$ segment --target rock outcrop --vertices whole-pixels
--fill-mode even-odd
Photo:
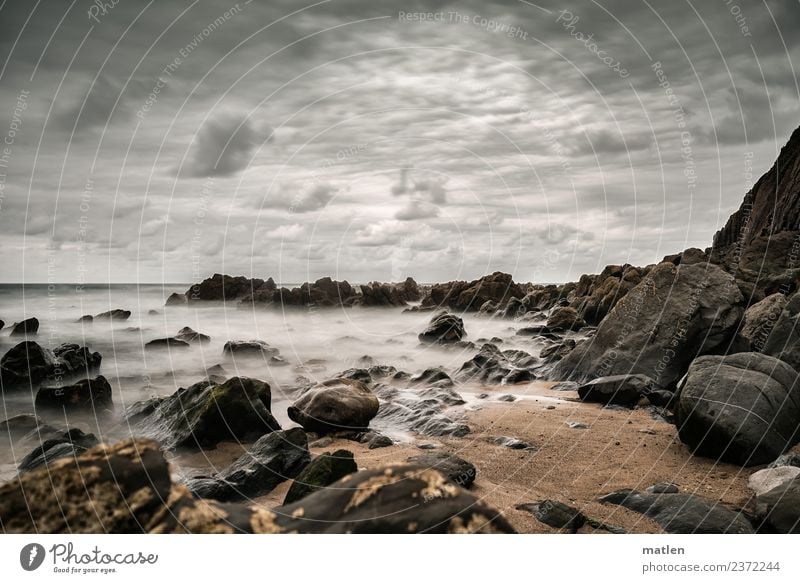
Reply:
[[[62,344],[51,351],[30,340],[14,345],[0,360],[0,386],[3,391],[25,389],[33,390],[43,382],[56,379],[67,380],[77,377],[90,375],[99,368],[102,358],[100,354],[74,344]]]
[[[40,324],[38,318],[32,317],[12,325],[10,336],[35,336],[38,332],[39,326]]]
[[[288,408],[288,417],[308,431],[324,434],[339,431],[357,431],[367,429],[370,421],[378,414],[379,403],[377,398],[363,382],[351,379],[339,378],[325,381],[309,388]]]
[[[421,333],[418,336],[419,341],[428,344],[451,344],[459,342],[466,334],[464,327],[463,320],[459,317],[444,311],[433,316],[427,328]]]
[[[319,490],[332,484],[342,478],[359,470],[354,459],[353,453],[347,450],[337,450],[332,453],[328,452],[319,455],[310,462],[294,480],[284,499],[284,504],[294,503]]]
[[[53,387],[43,387],[38,390],[35,400],[36,410],[53,409],[67,412],[74,411],[83,411],[88,413],[99,414],[113,410],[112,388],[106,378],[101,375],[93,379],[84,379],[72,385]]]
[[[458,281],[438,284],[434,284],[422,300],[422,307],[445,307],[459,311],[477,311],[488,301],[492,301],[502,308],[510,298],[523,298],[525,293],[521,286],[515,283],[511,275],[499,272],[491,274],[470,282]]]

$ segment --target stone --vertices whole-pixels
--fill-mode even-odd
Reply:
[[[175,293],[171,293],[168,297],[165,303],[165,306],[187,305],[187,298],[185,294]]]
[[[800,474],[800,467],[788,466],[781,466],[783,467],[766,468],[753,473],[748,480],[748,488],[752,490],[757,496],[761,495],[794,479]]]
[[[676,484],[670,483],[658,483],[650,486],[646,488],[646,492],[652,494],[658,494],[662,493],[671,494],[679,492],[679,488]]]
[[[512,449],[525,450],[531,450],[536,449],[528,443],[517,438],[505,436],[500,436],[496,437],[490,438],[490,443]]]
[[[775,293],[748,307],[745,312],[740,334],[749,341],[753,351],[759,352],[763,350],[767,340],[779,319],[787,303],[786,296],[782,293]]]
[[[167,338],[154,339],[146,343],[144,347],[147,350],[170,349],[183,349],[190,348],[190,344],[188,342],[175,338],[169,337]]]
[[[340,449],[332,453],[328,452],[321,454],[313,459],[294,480],[284,499],[284,504],[290,504],[332,484],[342,478],[359,470],[352,452]]]
[[[586,326],[586,322],[581,318],[576,309],[568,307],[555,308],[548,318],[546,326],[551,330],[569,330],[574,331]]]
[[[662,493],[658,494],[642,493],[631,490],[620,490],[601,497],[600,502],[619,505],[642,514],[655,521],[669,534],[754,534],[754,529],[743,513],[732,510],[720,503],[694,495],[679,493]]]
[[[39,319],[32,317],[12,325],[10,336],[34,336],[38,333],[39,325]]]
[[[97,445],[98,441],[94,434],[87,434],[77,428],[73,428],[54,438],[46,440],[27,455],[18,463],[18,472],[26,472],[50,464],[57,459],[68,456],[76,456]]]
[[[182,327],[175,336],[176,339],[189,343],[199,343],[204,344],[210,342],[211,338],[207,335],[196,331],[189,327]]]
[[[565,530],[572,533],[576,532],[585,525],[586,521],[584,514],[577,509],[557,501],[551,500],[544,500],[539,502],[516,505],[516,509],[531,512],[537,520],[553,528]]]
[[[269,346],[266,342],[259,340],[250,340],[248,341],[227,341],[223,347],[223,354],[227,356],[231,356],[235,358],[243,357],[256,358],[267,358],[278,355],[279,349]]]
[[[455,455],[444,452],[432,452],[409,457],[407,460],[411,464],[422,467],[435,469],[445,475],[449,481],[463,488],[468,489],[472,486],[477,475],[477,469],[473,464]]]
[[[422,307],[446,307],[459,311],[477,311],[488,301],[494,302],[499,306],[503,306],[512,297],[522,298],[525,294],[522,288],[514,282],[511,274],[496,272],[471,282],[457,281],[432,285],[422,300]]]
[[[783,534],[800,534],[800,476],[793,479],[785,481],[773,488],[756,496],[755,505],[755,513],[761,524],[759,530]]]
[[[292,428],[287,430],[277,430],[259,438],[247,452],[218,474],[210,478],[197,478],[188,481],[187,486],[192,493],[201,498],[210,498],[221,501],[231,501],[252,498],[269,493],[279,484],[298,475],[310,463],[306,434],[301,428]]]
[[[451,344],[462,340],[466,334],[464,327],[463,320],[456,316],[447,312],[440,312],[432,318],[427,328],[417,336],[420,342],[430,344]]]
[[[94,320],[108,320],[123,321],[128,319],[131,315],[131,311],[122,309],[115,309],[100,313],[94,316]]]
[[[800,369],[800,294],[795,294],[785,305],[767,338],[761,351],[766,354],[779,358],[790,365],[796,370]]]
[[[456,374],[456,379],[462,382],[479,382],[489,384],[513,384],[533,381],[536,378],[532,370],[536,362],[535,358],[523,351],[510,350],[502,351],[493,344],[487,344],[482,346],[477,354],[471,359],[463,364]]]
[[[582,401],[614,405],[635,406],[641,397],[653,389],[655,385],[652,379],[645,375],[638,374],[618,375],[597,378],[576,388]]]
[[[35,406],[37,410],[44,409],[54,409],[68,411],[82,411],[97,414],[113,410],[112,388],[106,378],[101,375],[93,379],[84,379],[71,385],[56,387],[43,387],[38,390],[35,399]]]
[[[675,415],[680,439],[697,455],[746,466],[768,463],[799,441],[798,422],[800,418],[800,380],[796,371],[783,361],[760,353],[739,353],[727,356],[707,356],[696,359],[692,364],[676,395]]]
[[[332,379],[313,386],[303,393],[288,409],[289,418],[309,431],[322,434],[343,430],[363,430],[369,427],[369,423],[378,413],[379,402],[377,398],[363,382],[349,379]]]

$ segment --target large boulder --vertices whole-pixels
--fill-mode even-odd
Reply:
[[[227,440],[244,441],[256,439],[263,435],[281,429],[271,412],[271,392],[269,384],[259,380],[243,377],[233,377],[219,385],[207,379],[185,389],[181,388],[171,396],[154,405],[151,413],[141,416],[137,426],[137,430],[162,442],[167,448],[184,447],[208,447]]]
[[[450,344],[458,342],[466,335],[462,318],[446,312],[441,312],[433,316],[427,328],[417,336],[420,342],[431,344]]]
[[[0,382],[3,391],[15,389],[34,389],[47,380],[64,380],[93,373],[99,368],[102,359],[100,354],[74,344],[63,344],[51,351],[30,340],[14,345],[0,360]]]
[[[775,293],[749,307],[745,312],[740,335],[750,342],[753,350],[757,352],[762,351],[771,333],[779,319],[787,303],[786,295],[780,293]]]
[[[694,495],[682,493],[646,493],[629,490],[623,490],[610,493],[600,498],[601,502],[619,505],[644,515],[658,523],[669,534],[754,534],[752,526],[743,514],[727,507],[720,503]]]
[[[577,330],[587,325],[586,322],[580,316],[577,310],[571,307],[560,307],[553,310],[549,316],[546,324],[548,328],[556,330],[558,329],[565,330]]]
[[[404,466],[396,466],[355,473],[295,503],[270,511],[260,506],[249,506],[239,503],[221,503],[195,498],[185,486],[171,483],[170,469],[156,441],[136,439],[112,445],[100,445],[80,455],[55,461],[47,467],[27,472],[0,486],[0,523],[6,533],[46,534],[113,533],[273,533],[290,532],[307,533],[330,532],[401,533],[430,532],[515,532],[502,515],[462,489],[450,483],[436,470]]]
[[[275,431],[258,439],[249,450],[220,473],[210,478],[198,478],[190,480],[187,485],[192,493],[199,497],[227,501],[246,499],[256,497],[270,492],[281,482],[294,478],[310,461],[306,433],[301,428],[292,428],[287,430]]]
[[[293,503],[321,489],[358,470],[353,453],[347,450],[338,450],[332,453],[327,452],[318,456],[306,466],[300,474],[295,478],[284,499],[284,504]]]
[[[800,371],[800,293],[793,296],[784,307],[767,338],[761,351],[765,353],[776,357],[786,362],[796,369]]]
[[[599,377],[623,374],[646,374],[662,387],[671,387],[682,377],[692,360],[698,355],[725,348],[737,331],[743,312],[743,298],[733,278],[717,266],[698,264],[676,266],[671,263],[660,263],[644,279],[621,299],[601,323],[593,337],[580,343],[553,368],[552,379],[585,382]]]
[[[25,336],[30,335],[32,336],[37,334],[39,327],[39,319],[32,317],[17,323],[13,324],[10,334],[12,336]]]
[[[98,414],[113,410],[112,390],[111,386],[105,377],[101,375],[93,379],[84,379],[72,385],[40,388],[36,394],[35,403],[37,410],[44,409],[51,409],[62,410],[66,412],[75,411],[83,411]]]
[[[800,476],[796,476],[792,479],[783,481],[778,485],[768,491],[757,494],[755,502],[755,514],[761,522],[763,530],[784,534],[800,534]]]
[[[797,372],[785,362],[760,353],[738,353],[726,356],[705,356],[695,360],[679,387],[675,412],[679,436],[696,454],[746,466],[768,463],[800,440],[800,379]]]
[[[306,390],[288,409],[289,418],[309,431],[317,433],[327,433],[345,430],[362,430],[367,428],[371,419],[377,414],[379,405],[378,399],[362,381],[340,378],[322,382]]]
[[[606,404],[628,406],[633,407],[644,396],[651,392],[655,387],[653,380],[645,375],[636,374],[634,375],[617,375],[606,377],[601,377],[579,386],[577,390],[582,401]]]

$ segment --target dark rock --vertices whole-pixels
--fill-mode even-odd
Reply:
[[[332,484],[342,478],[358,471],[353,453],[347,450],[338,450],[332,453],[327,452],[319,455],[311,461],[295,479],[289,489],[284,500],[284,504],[290,504]]]
[[[471,359],[463,364],[456,374],[457,380],[464,382],[481,382],[489,384],[513,384],[532,381],[536,378],[530,367],[536,362],[528,353],[513,350],[501,351],[493,344],[484,344],[478,353]]]
[[[95,318],[91,315],[84,315],[77,320],[76,323],[92,323],[94,319]]]
[[[2,320],[0,320],[0,330],[2,330],[5,325],[5,322]]]
[[[226,342],[223,348],[223,354],[237,358],[241,357],[252,358],[262,358],[266,359],[279,354],[279,349],[269,346],[266,342],[259,340],[251,340],[249,341],[230,341]]]
[[[513,297],[522,298],[525,294],[521,287],[513,282],[512,275],[496,272],[471,282],[457,281],[433,285],[422,301],[422,307],[447,307],[460,311],[477,311],[488,301],[492,301],[499,305],[504,305],[508,299]]]
[[[550,386],[551,390],[558,391],[578,391],[579,384],[572,381],[564,381],[554,384],[556,385]]]
[[[598,378],[578,387],[578,394],[582,401],[627,406],[634,406],[644,394],[653,390],[654,384],[651,378],[640,374],[633,374],[629,375],[617,375]]]
[[[248,441],[281,428],[271,413],[271,388],[266,382],[244,377],[234,377],[219,385],[208,380],[202,381],[185,389],[180,389],[165,399],[151,414],[144,417],[137,426],[136,430],[156,438],[169,448],[182,447],[208,447],[225,440]]]
[[[148,309],[148,315],[152,316],[159,315],[160,315],[160,313],[159,311],[154,309],[150,309],[149,311]]]
[[[586,322],[581,318],[576,309],[569,307],[562,307],[554,310],[547,319],[547,327],[552,330],[556,329],[569,330],[577,330],[587,325]]]
[[[717,266],[696,264],[676,266],[670,263],[662,263],[652,269],[642,281],[622,298],[602,321],[594,337],[580,343],[564,358],[553,366],[552,378],[585,382],[599,377],[623,374],[646,374],[664,389],[674,386],[696,356],[725,347],[736,334],[743,312],[743,298],[733,278]]]
[[[533,326],[530,326],[518,329],[515,334],[518,336],[545,336],[550,335],[554,332],[550,327],[543,325],[537,325]]]
[[[781,455],[768,465],[769,468],[772,468],[784,466],[789,466],[800,467],[800,453],[791,452],[786,454]]]
[[[361,296],[356,303],[359,305],[367,307],[380,306],[406,306],[408,302],[417,301],[421,298],[421,294],[418,285],[413,279],[409,277],[404,282],[395,284],[387,284],[376,282],[360,286]]]
[[[432,344],[448,344],[458,342],[466,335],[462,319],[447,312],[442,312],[435,315],[431,320],[426,330],[419,334],[418,338],[420,342]]]
[[[599,324],[621,299],[634,287],[639,284],[643,276],[643,269],[630,266],[607,265],[599,275],[582,275],[574,290],[568,294],[569,303],[586,322],[595,325]]]
[[[651,389],[643,393],[643,395],[653,406],[664,408],[672,408],[675,398],[675,394],[667,390],[655,389]]]
[[[800,294],[795,294],[788,302],[781,312],[765,342],[762,351],[767,354],[783,360],[797,370],[800,370]]]
[[[175,338],[167,337],[169,338],[162,338],[153,340],[146,343],[144,347],[148,350],[161,349],[183,349],[191,347],[188,342]]]
[[[394,440],[387,436],[382,434],[376,434],[367,442],[369,450],[375,449],[393,446],[394,444]]]
[[[39,319],[32,317],[17,323],[13,324],[10,335],[15,336],[36,335],[39,328]]]
[[[517,400],[516,396],[512,394],[505,394],[500,396],[496,399],[499,401],[508,402],[513,402]]]
[[[343,430],[359,430],[367,428],[371,419],[377,414],[379,405],[378,399],[363,382],[347,379],[333,379],[318,384],[304,392],[288,409],[288,417],[309,431],[322,434]]]
[[[680,439],[690,447],[695,454],[747,466],[768,463],[799,441],[798,420],[800,416],[800,380],[796,371],[783,361],[758,353],[740,353],[724,357],[710,356],[698,358],[693,362],[676,395],[675,415]]]
[[[755,512],[763,527],[767,527],[772,532],[784,534],[795,534],[800,533],[800,476],[785,482],[766,492],[756,495]]]
[[[463,488],[469,489],[474,482],[477,474],[477,469],[473,464],[455,455],[444,452],[433,452],[410,457],[406,460],[411,464],[425,468],[431,468],[440,472],[446,476],[449,481]]]
[[[38,390],[35,400],[36,409],[62,409],[66,411],[84,411],[98,413],[105,411],[113,410],[112,389],[105,377],[101,375],[93,379],[84,379],[72,385],[57,387],[43,387]]]
[[[576,346],[576,342],[572,339],[567,339],[550,345],[542,349],[539,354],[540,357],[547,362],[554,362],[562,359],[572,351]]]
[[[678,493],[666,493],[656,494],[642,493],[631,490],[622,490],[600,497],[601,502],[619,505],[644,515],[658,523],[669,534],[751,534],[755,531],[743,514],[732,510],[719,503],[693,495]]]
[[[98,441],[94,434],[87,434],[76,428],[72,428],[56,438],[46,440],[22,459],[18,466],[18,472],[27,472],[42,466],[51,464],[54,460],[68,456],[76,456],[97,445]]]
[[[31,341],[26,341],[13,346],[0,360],[0,381],[3,391],[24,388],[33,389],[46,380],[59,379],[66,380],[77,376],[90,374],[99,367],[101,360],[100,354],[96,352],[92,353],[85,347],[79,347],[75,344],[64,344],[57,347],[52,352]]]
[[[745,312],[740,335],[749,341],[753,351],[759,352],[763,350],[769,336],[779,319],[787,303],[786,296],[782,293],[775,293],[749,307]]]
[[[187,305],[187,296],[184,294],[176,293],[172,293],[167,299],[164,306]]]
[[[208,343],[212,339],[208,335],[197,332],[189,327],[184,327],[178,331],[175,337],[177,339],[189,343]]]
[[[418,374],[413,376],[409,380],[409,384],[414,385],[436,385],[441,387],[450,386],[454,384],[450,376],[440,367],[436,367],[434,368],[429,368]]]
[[[271,491],[280,483],[297,476],[310,461],[305,431],[299,428],[293,428],[283,431],[275,431],[258,439],[250,449],[232,464],[217,475],[211,478],[199,478],[188,481],[187,485],[192,493],[201,498],[210,498],[222,501],[238,500],[260,496]]]
[[[215,273],[211,278],[207,278],[200,283],[193,286],[183,295],[189,303],[197,301],[233,301],[241,299],[253,293],[266,283],[260,279],[250,279],[243,276],[234,277]],[[274,282],[272,288],[274,291]]]
[[[11,417],[0,422],[0,440],[14,441],[23,437],[37,430],[42,424],[42,420],[36,416],[31,414],[19,414]]]
[[[150,398],[132,403],[132,404],[125,407],[122,416],[128,423],[136,423],[150,415],[162,404],[165,399],[164,397],[150,397]]]
[[[412,397],[403,395],[381,404],[376,418],[385,424],[406,429],[425,436],[446,436],[463,437],[469,433],[470,429],[466,424],[443,413],[442,410],[447,407],[446,403],[440,401],[434,398],[420,399],[416,395]]]
[[[586,521],[586,517],[579,510],[557,501],[551,500],[544,500],[539,502],[522,504],[515,506],[519,510],[524,510],[530,512],[542,523],[557,529],[563,529],[573,533],[585,525]]]
[[[94,316],[94,320],[100,320],[105,319],[119,321],[123,321],[128,319],[131,315],[131,311],[127,310],[119,309],[112,310],[100,313]]]
[[[336,378],[344,378],[361,382],[365,384],[371,384],[373,379],[368,369],[360,368],[351,368],[353,369],[348,369],[338,374]]]
[[[488,533],[515,532],[500,513],[488,507],[469,493],[446,479],[444,475],[434,469],[414,466],[392,466],[357,472],[295,503],[275,509],[282,530],[314,533],[472,533],[483,532]]]
[[[665,493],[669,494],[678,493],[679,489],[677,485],[670,483],[659,483],[649,486],[646,490],[646,492],[652,494],[658,494]]]

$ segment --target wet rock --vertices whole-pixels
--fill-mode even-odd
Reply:
[[[94,316],[94,320],[106,320],[123,321],[128,319],[131,315],[131,311],[122,309],[115,309],[100,313]]]
[[[800,468],[792,466],[781,466],[783,467],[767,468],[753,473],[748,480],[748,488],[754,492],[757,496],[762,495],[774,488],[781,486],[800,475]]]
[[[799,441],[798,420],[800,416],[800,380],[796,371],[783,361],[758,353],[740,353],[724,357],[710,356],[698,358],[693,362],[676,395],[675,413],[679,437],[695,454],[747,466],[768,463]]]
[[[371,384],[373,379],[368,369],[360,368],[352,368],[341,372],[337,375],[337,378],[343,378],[358,381],[367,384]]]
[[[17,323],[13,324],[10,335],[13,336],[24,336],[28,335],[33,336],[37,334],[39,327],[39,319],[32,317]]]
[[[522,298],[525,294],[521,287],[514,282],[512,275],[496,272],[471,282],[457,281],[432,285],[422,301],[422,307],[447,307],[460,311],[477,311],[488,301],[492,301],[499,305],[505,305],[508,299],[514,297]]]
[[[586,518],[583,513],[577,509],[557,501],[551,500],[544,500],[539,502],[516,505],[515,509],[527,511],[533,514],[537,520],[553,528],[565,530],[572,533],[575,533],[586,524]]]
[[[393,446],[394,444],[394,440],[387,436],[382,434],[376,434],[367,441],[368,448],[369,450]]]
[[[210,336],[196,331],[189,327],[182,327],[175,336],[176,339],[189,343],[207,343],[211,340]]]
[[[378,411],[379,403],[377,398],[363,382],[347,379],[333,379],[318,384],[304,392],[288,409],[288,417],[309,431],[322,434],[343,430],[365,430]]]
[[[442,387],[448,387],[454,384],[450,376],[440,367],[433,368],[429,368],[418,374],[410,377],[409,382],[410,385],[434,385]]]
[[[169,349],[183,349],[190,348],[190,344],[188,342],[175,338],[169,337],[165,338],[155,339],[146,343],[144,348],[148,350]]]
[[[43,387],[38,390],[35,400],[36,409],[55,409],[67,411],[81,411],[97,413],[113,410],[112,390],[110,384],[104,376],[100,375],[93,379],[84,379],[72,385],[57,387]]]
[[[209,498],[221,501],[230,501],[256,497],[270,492],[280,483],[297,476],[310,462],[306,434],[301,428],[293,428],[283,431],[275,431],[258,439],[250,449],[232,464],[214,477],[192,479],[187,482],[187,486],[192,493],[201,498]]]
[[[789,452],[791,453],[784,454],[780,456],[770,463],[768,467],[772,468],[774,467],[789,466],[800,467],[800,453]]]
[[[582,401],[616,405],[633,406],[638,402],[642,395],[654,389],[654,382],[649,376],[638,374],[618,375],[606,377],[600,377],[578,387],[578,394]]]
[[[538,336],[549,337],[555,339],[559,339],[559,337],[554,335],[554,330],[545,325],[536,325],[532,326],[529,326],[518,329],[515,333],[516,336],[531,337]]]
[[[251,340],[247,341],[227,341],[223,347],[223,354],[235,358],[258,358],[267,359],[272,356],[276,356],[280,353],[278,349],[270,346],[265,342],[260,340]]]
[[[132,403],[132,404],[125,407],[122,416],[128,423],[137,423],[148,416],[155,412],[158,407],[163,403],[166,398],[164,397],[150,397],[150,398]]]
[[[434,469],[414,466],[393,466],[356,472],[297,502],[276,509],[275,514],[284,518],[279,518],[282,530],[315,533],[486,533],[515,532],[502,515],[447,479],[444,475]]]
[[[361,297],[357,300],[357,304],[365,307],[382,306],[386,307],[391,306],[406,306],[408,302],[417,301],[421,298],[421,294],[418,285],[413,279],[409,277],[403,283],[385,283],[373,282],[367,285],[360,285]]]
[[[421,399],[416,395],[401,394],[390,401],[381,403],[376,419],[384,424],[409,430],[424,436],[436,437],[443,436],[463,437],[469,433],[470,429],[465,423],[442,412],[448,405],[434,398]]]
[[[669,534],[754,534],[752,526],[742,513],[730,509],[720,503],[689,494],[675,493],[649,494],[631,490],[622,490],[600,497],[601,502],[619,505],[644,515],[658,523]]]
[[[575,309],[570,307],[562,307],[554,310],[547,319],[547,327],[551,330],[570,330],[574,331],[586,326],[586,322],[583,320]]]
[[[567,421],[566,424],[570,429],[589,429],[589,427],[586,423],[574,421]]]
[[[784,294],[779,292],[770,295],[749,307],[745,312],[740,334],[750,342],[753,351],[761,352],[788,302]]]
[[[95,318],[91,315],[83,315],[83,316],[79,318],[76,322],[77,323],[92,323],[94,319]]]
[[[800,294],[795,294],[788,302],[781,312],[766,340],[763,347],[762,352],[780,359],[787,363],[796,370],[800,370]]]
[[[321,454],[313,459],[294,480],[285,497],[284,504],[290,504],[298,501],[315,492],[332,484],[342,478],[358,471],[353,453],[347,450],[340,449],[332,453],[328,452]]]
[[[649,486],[646,490],[646,492],[652,494],[663,494],[661,493],[669,494],[678,493],[679,489],[677,485],[672,483],[659,483]]]
[[[724,349],[737,332],[742,315],[744,299],[733,278],[717,266],[700,264],[675,266],[671,263],[662,263],[653,268],[646,277],[620,300],[600,324],[595,335],[589,340],[578,343],[570,353],[553,367],[551,378],[584,382],[600,377],[624,374],[646,374],[663,388],[671,388],[681,378],[696,355]]]
[[[421,333],[418,336],[419,341],[428,344],[451,344],[460,341],[466,334],[464,328],[463,320],[456,316],[447,312],[440,312],[432,318],[427,328]]]
[[[455,455],[444,452],[433,452],[409,457],[407,461],[416,466],[435,469],[445,475],[449,481],[463,488],[469,489],[474,482],[477,474],[477,469],[473,464]]]
[[[539,354],[540,357],[547,362],[554,362],[562,359],[572,351],[576,346],[576,342],[572,339],[567,339],[550,345],[542,349]]]
[[[505,394],[500,396],[496,399],[499,401],[508,402],[513,402],[517,400],[516,396],[512,394]]]
[[[761,524],[761,529],[783,534],[795,534],[800,533],[800,476],[793,479],[785,481],[773,488],[756,496],[755,507],[755,513]]]
[[[531,369],[536,360],[530,355],[522,351],[511,350],[501,351],[493,344],[484,344],[474,357],[464,363],[456,374],[456,379],[462,382],[481,382],[489,384],[514,384],[524,382],[530,382],[536,378]]]
[[[176,293],[172,293],[167,299],[165,303],[165,306],[187,305],[187,298],[185,294]]]
[[[98,441],[94,434],[88,434],[74,427],[55,438],[46,440],[22,459],[17,467],[19,472],[26,472],[51,463],[57,459],[69,456],[74,457],[97,445]]]
[[[490,443],[512,449],[523,450],[534,450],[535,448],[528,443],[517,438],[505,436],[500,436],[496,437],[490,438]]]
[[[137,430],[162,442],[167,448],[184,447],[209,447],[226,440],[248,441],[281,428],[271,413],[271,393],[269,384],[259,380],[243,377],[234,377],[220,384],[205,380],[178,391],[163,400],[150,415],[145,416],[137,425]]]

